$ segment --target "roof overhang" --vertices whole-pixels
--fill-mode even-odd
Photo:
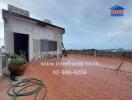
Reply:
[[[65,32],[65,29],[61,27],[48,23],[41,21],[40,20],[29,17],[25,16],[12,12],[11,12],[7,10],[2,9],[3,19],[7,18],[8,16],[12,16],[20,18],[25,19],[29,21],[35,22],[37,25],[40,25],[45,27],[48,26],[52,27],[56,29],[62,30],[62,34],[66,33]]]

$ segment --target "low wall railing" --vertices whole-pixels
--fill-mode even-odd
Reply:
[[[2,76],[2,70],[5,66],[6,68],[6,55],[4,54],[0,54],[0,76]]]
[[[116,52],[102,51],[96,50],[96,56],[99,57],[110,57],[119,58],[132,59],[132,52]],[[89,55],[94,56],[95,55],[95,51],[83,51],[79,50],[81,51],[77,50],[79,51],[66,51],[70,54],[78,54]]]

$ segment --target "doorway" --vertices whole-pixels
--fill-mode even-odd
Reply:
[[[26,34],[14,33],[14,52],[18,55],[19,55],[23,54],[28,62],[29,58],[29,35]]]

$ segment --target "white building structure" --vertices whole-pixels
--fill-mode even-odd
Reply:
[[[63,35],[65,31],[65,29],[54,25],[50,23],[38,20],[30,17],[30,13],[28,11],[15,7],[11,5],[8,5],[8,10],[2,10],[4,22],[4,38],[5,48],[7,52],[14,52],[19,55],[22,53],[26,55],[25,56],[29,61],[33,61],[31,60],[42,58],[47,55],[54,55],[58,56],[62,54],[62,48],[61,48],[63,40]]]

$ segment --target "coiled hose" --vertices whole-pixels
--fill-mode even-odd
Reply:
[[[17,97],[24,96],[29,96],[35,94],[34,100],[37,100],[37,98],[42,89],[45,89],[45,92],[41,100],[44,100],[47,94],[47,89],[44,83],[43,82],[43,81],[33,78],[28,78],[30,79],[24,79],[14,84],[8,89],[7,93],[8,95],[13,97],[13,100],[17,100]],[[22,92],[26,89],[31,87],[31,89],[34,85],[35,87],[32,91],[28,92],[24,92],[26,93]]]

